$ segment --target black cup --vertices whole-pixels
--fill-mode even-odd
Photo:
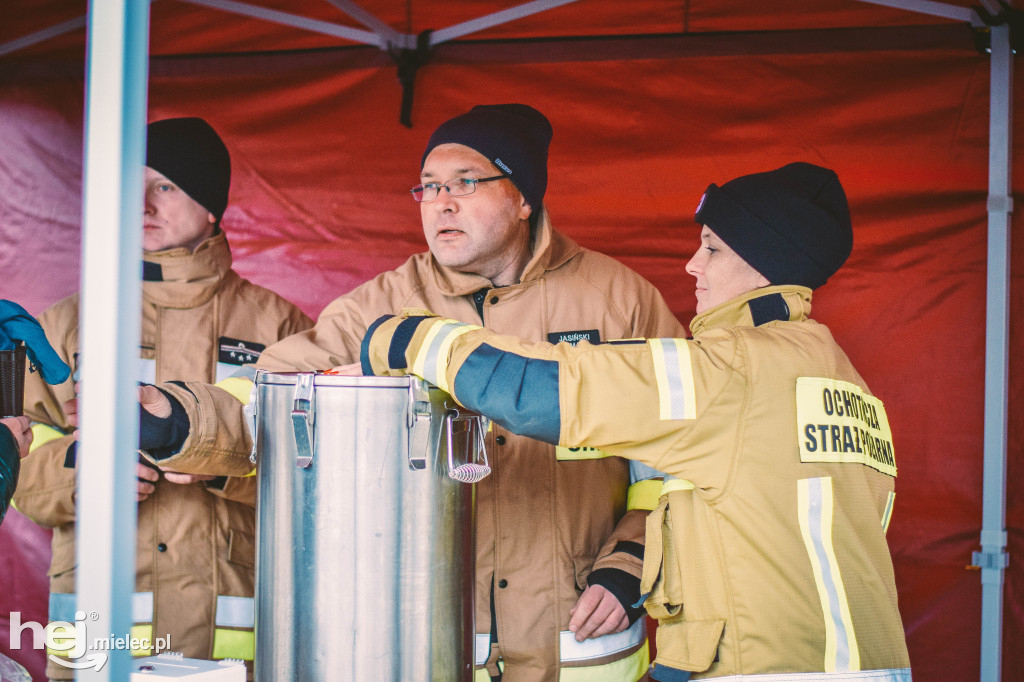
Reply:
[[[26,361],[26,350],[22,345],[12,350],[0,350],[0,418],[22,416],[24,403],[24,388]]]

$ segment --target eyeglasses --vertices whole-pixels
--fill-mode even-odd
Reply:
[[[468,178],[455,178],[443,183],[428,183],[415,186],[410,191],[415,201],[420,202],[429,202],[437,198],[442,188],[446,189],[450,197],[459,197],[469,195],[475,192],[477,184],[507,178],[507,175],[499,175],[480,179]]]

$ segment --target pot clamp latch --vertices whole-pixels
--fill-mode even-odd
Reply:
[[[315,420],[314,397],[314,373],[301,373],[296,375],[296,379],[291,416],[297,454],[296,459],[296,465],[301,468],[307,468],[311,465],[314,454],[314,434]]]

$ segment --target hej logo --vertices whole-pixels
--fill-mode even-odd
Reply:
[[[74,622],[54,621],[44,626],[34,621],[21,622],[21,612],[10,612],[10,647],[14,650],[21,649],[23,632],[28,629],[32,634],[32,649],[45,649],[49,652],[48,658],[56,664],[74,669],[93,668],[99,672],[110,658],[108,654],[95,651],[85,656],[88,647],[87,620],[98,621],[98,615],[94,612],[87,614],[83,611],[76,611]],[[93,639],[93,650],[127,650],[155,654],[170,649],[170,637],[157,637],[153,643],[147,638],[110,635]]]

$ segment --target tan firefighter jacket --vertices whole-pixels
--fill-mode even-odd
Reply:
[[[253,658],[253,582],[255,528],[255,480],[250,477],[180,485],[158,480],[155,492],[138,504],[136,591],[133,597],[133,635],[149,641],[150,649],[136,649],[134,655],[148,655],[155,644],[162,643],[190,658]],[[313,324],[305,314],[273,292],[248,282],[231,270],[231,255],[223,233],[217,233],[191,254],[184,249],[145,253],[139,379],[148,382],[175,380],[216,382],[256,359],[264,347]],[[53,527],[50,620],[75,621],[75,463],[67,454],[73,435],[61,404],[75,396],[74,378],[58,386],[47,386],[36,373],[27,377],[25,413],[37,423],[32,453],[24,462],[14,505],[41,526]],[[77,372],[84,360],[79,353],[79,298],[76,293],[52,306],[38,318],[55,350]],[[71,679],[73,670],[48,662],[47,673],[53,679]]]
[[[504,667],[504,682],[550,682],[561,679],[636,681],[646,670],[648,657],[643,617],[627,632],[577,643],[568,630],[570,614],[592,570],[613,567],[640,576],[645,510],[626,511],[631,478],[627,461],[590,450],[556,449],[495,427],[486,441],[493,473],[477,485],[476,658],[479,666],[490,658],[491,588],[493,578],[497,638]],[[361,336],[378,316],[407,307],[424,307],[501,332],[535,340],[603,340],[643,336],[679,335],[684,331],[656,289],[639,275],[609,257],[584,249],[552,229],[545,211],[533,241],[533,255],[518,284],[495,289],[487,279],[440,267],[428,252],[414,256],[396,270],[384,273],[334,301],[324,310],[314,328],[267,348],[257,366],[275,371],[324,369],[358,361]],[[202,468],[209,452],[235,451],[237,474],[248,469],[251,440],[237,404],[220,391],[189,385],[191,391],[169,388],[188,409],[192,430],[181,452],[167,462],[178,468]],[[652,509],[656,504],[660,480],[648,505],[637,501],[632,507]]]
[[[648,612],[659,620],[656,665],[671,680],[671,669],[696,672],[694,679],[909,681],[909,663],[885,533],[893,505],[896,468],[886,412],[824,326],[810,320],[811,290],[779,286],[756,290],[700,314],[692,321],[693,340],[662,338],[632,344],[570,347],[530,344],[441,318],[424,317],[411,337],[391,338],[399,317],[383,322],[366,341],[364,368],[378,374],[414,373],[452,393],[460,403],[512,429],[564,445],[587,445],[647,463],[675,478],[666,482],[659,507],[649,518],[643,584]],[[501,363],[501,377],[523,377],[496,391],[494,368]],[[406,367],[389,366],[389,358],[405,358]],[[438,357],[437,349],[451,340],[446,356]]]

